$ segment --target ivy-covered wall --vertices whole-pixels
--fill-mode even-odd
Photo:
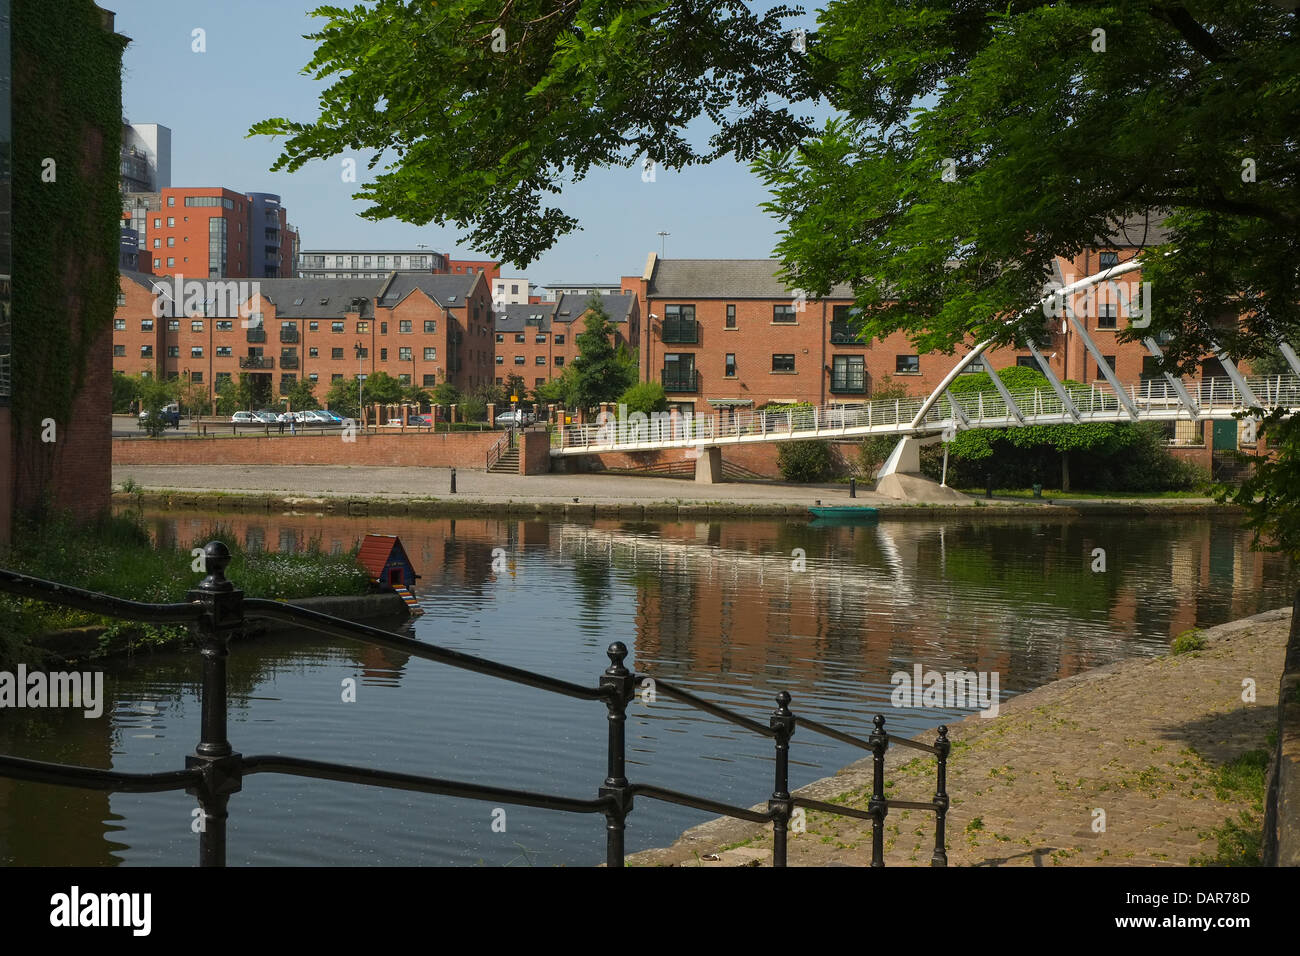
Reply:
[[[127,40],[113,32],[111,15],[88,0],[12,0],[13,144],[13,443],[16,511],[32,512],[47,504],[86,515],[107,504],[110,478],[99,460],[110,453],[108,407],[111,370],[111,323],[117,295],[120,200],[119,175],[122,120],[121,61]]]

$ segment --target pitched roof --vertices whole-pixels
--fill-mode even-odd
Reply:
[[[591,295],[563,294],[555,304],[554,322],[571,323],[583,317],[587,313]],[[604,308],[613,323],[626,323],[629,319],[636,297],[630,294],[600,295]]]
[[[1123,220],[1114,220],[1102,243],[1124,247],[1152,247],[1167,242],[1170,236],[1170,230],[1165,227],[1165,214],[1153,209],[1146,214],[1133,215]]]
[[[384,295],[380,306],[390,309],[418,289],[445,307],[452,308],[461,308],[483,274],[445,274],[399,272],[381,281],[376,289],[383,289]]]
[[[548,332],[554,320],[557,302],[529,304],[506,304],[493,308],[494,330],[498,332],[523,332],[529,327],[536,327],[539,331]]]
[[[361,316],[373,316],[374,302],[382,283],[375,279],[322,279],[318,278],[280,279],[257,279],[262,297],[274,304],[277,319],[318,318],[343,318],[349,311],[358,311],[353,305],[354,300],[361,299],[360,312]]]
[[[648,292],[649,297],[660,298],[794,299],[796,293],[776,276],[781,263],[774,259],[688,259],[676,260],[658,259]],[[826,298],[854,299],[853,293],[846,283],[834,287]]]

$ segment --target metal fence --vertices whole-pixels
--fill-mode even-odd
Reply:
[[[616,641],[606,650],[610,663],[592,688],[276,601],[246,598],[224,575],[232,556],[223,542],[210,542],[204,550],[206,576],[181,604],[148,604],[129,601],[0,569],[0,592],[126,620],[154,623],[188,623],[201,659],[201,732],[194,754],[186,758],[184,769],[147,773],[128,773],[0,755],[0,777],[110,792],[161,792],[182,790],[196,797],[205,822],[199,834],[199,866],[225,866],[228,804],[249,774],[274,773],[605,817],[607,865],[624,866],[626,824],[637,796],[773,826],[773,865],[786,865],[789,824],[797,807],[872,821],[872,866],[884,866],[884,821],[892,808],[935,813],[934,866],[946,866],[945,821],[949,805],[945,770],[950,749],[946,727],[939,727],[933,745],[889,735],[882,715],[874,715],[874,732],[865,740],[791,712],[788,692],[777,694],[777,706],[766,725],[652,676],[633,673],[624,664],[628,648]],[[329,635],[381,647],[575,699],[603,702],[607,727],[607,773],[593,800],[286,756],[246,756],[236,751],[227,735],[227,663],[230,641],[252,618],[283,621]],[[656,691],[774,741],[775,753],[774,787],[765,811],[755,810],[628,779],[625,769],[625,729],[628,706],[647,677]],[[791,740],[799,727],[873,753],[872,793],[866,809],[820,802],[789,793],[788,763]],[[936,788],[929,801],[898,801],[885,796],[885,756],[891,746],[910,748],[936,757]]]

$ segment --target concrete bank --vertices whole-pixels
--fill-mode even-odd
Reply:
[[[150,507],[238,512],[295,511],[366,516],[471,516],[492,514],[535,515],[580,520],[615,518],[622,520],[696,520],[707,517],[809,517],[807,508],[819,501],[828,505],[858,504],[874,507],[886,518],[930,518],[942,515],[1154,515],[1233,514],[1238,510],[1206,499],[1133,499],[1054,501],[1005,499],[906,504],[861,489],[853,500],[845,484],[803,485],[768,482],[735,482],[707,485],[679,479],[594,474],[518,476],[472,471],[458,471],[456,495],[449,494],[450,470],[380,466],[153,466],[114,466],[114,480],[119,486],[128,481],[140,491],[115,496],[116,502],[137,502]]]
[[[1291,610],[1284,608],[1205,630],[1206,648],[1182,655],[1122,661],[1047,685],[1004,702],[996,718],[973,716],[950,727],[948,855],[951,866],[1180,865],[1216,856],[1219,844],[1214,831],[1245,812],[1262,832],[1262,813],[1242,791],[1220,788],[1217,769],[1248,752],[1265,749],[1269,731],[1278,726],[1278,690],[1291,620]],[[771,828],[719,818],[689,830],[673,846],[633,854],[629,865],[771,865]],[[790,835],[789,865],[868,865],[871,845],[871,823],[809,811],[806,833]],[[932,813],[895,810],[886,819],[886,864],[928,866],[935,833]],[[866,808],[872,786],[870,757],[797,791],[808,798]],[[933,758],[911,761],[909,752],[891,748],[887,762],[888,796],[899,800],[930,801],[934,785]],[[1243,680],[1254,680],[1255,701],[1243,702]],[[801,734],[796,731],[792,753],[797,756]],[[933,743],[933,731],[917,737]],[[695,790],[708,793],[706,779]]]
[[[30,646],[46,656],[46,666],[84,662],[92,658],[99,660],[153,650],[148,644],[142,648],[135,646],[128,635],[115,635],[105,649],[101,647],[101,639],[108,629],[97,625],[56,631],[41,635],[30,642]],[[352,621],[387,628],[397,626],[409,619],[409,611],[400,596],[391,592],[352,596],[325,596],[300,599],[288,603]],[[254,639],[264,634],[292,630],[295,625],[276,621],[253,621],[243,636]],[[158,650],[172,650],[170,646]]]

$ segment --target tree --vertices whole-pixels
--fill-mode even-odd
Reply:
[[[305,378],[296,379],[293,385],[281,396],[288,399],[291,409],[295,411],[302,411],[320,408],[320,403],[315,396],[315,383]]]
[[[148,434],[153,437],[161,436],[166,426],[166,421],[162,414],[163,408],[176,400],[178,385],[177,381],[161,379],[155,376],[142,376],[139,380],[139,391],[142,410],[145,414],[144,425]]]
[[[648,415],[654,412],[666,411],[668,407],[667,397],[662,385],[657,382],[645,382],[632,385],[620,395],[617,401],[619,405],[625,405],[629,414],[633,412],[640,412]]]
[[[371,7],[322,7],[315,12],[326,24],[309,38],[319,44],[307,71],[332,79],[312,124],[277,117],[253,125],[250,133],[288,136],[273,168],[294,171],[315,158],[335,162],[343,152],[370,152],[370,169],[389,151],[383,172],[362,186],[356,197],[372,202],[363,217],[473,227],[462,243],[524,268],[577,225],[576,219],[542,201],[595,167],[629,167],[646,161],[677,168],[729,154],[748,160],[761,147],[790,147],[813,131],[810,123],[768,100],[813,95],[783,20],[792,12],[782,5],[757,15],[742,0],[691,0],[669,3],[628,3],[624,0],[575,0],[561,4],[527,0],[502,5],[494,0],[379,0]],[[696,148],[697,128],[686,128],[705,116],[716,125],[705,149]]]
[[[326,406],[332,411],[346,418],[359,418],[359,385],[356,375],[350,379],[346,378],[335,379],[331,382],[324,399]]]
[[[368,375],[364,384],[364,400],[367,405],[378,404],[382,405],[399,404],[403,401],[403,386],[399,379],[395,378],[385,371],[379,370]]]
[[[216,384],[216,413],[223,416],[230,415],[241,409],[237,395],[237,385],[229,378],[220,378]]]
[[[114,414],[127,414],[134,410],[134,403],[138,400],[140,384],[138,378],[127,375],[118,370],[114,369],[112,373],[112,410]]]
[[[636,381],[636,367],[634,358],[629,363],[629,353],[624,349],[616,349],[611,341],[616,329],[598,296],[593,295],[589,302],[583,332],[578,334],[576,342],[580,355],[571,363],[573,387],[572,404],[588,411],[603,402],[611,402]]]

